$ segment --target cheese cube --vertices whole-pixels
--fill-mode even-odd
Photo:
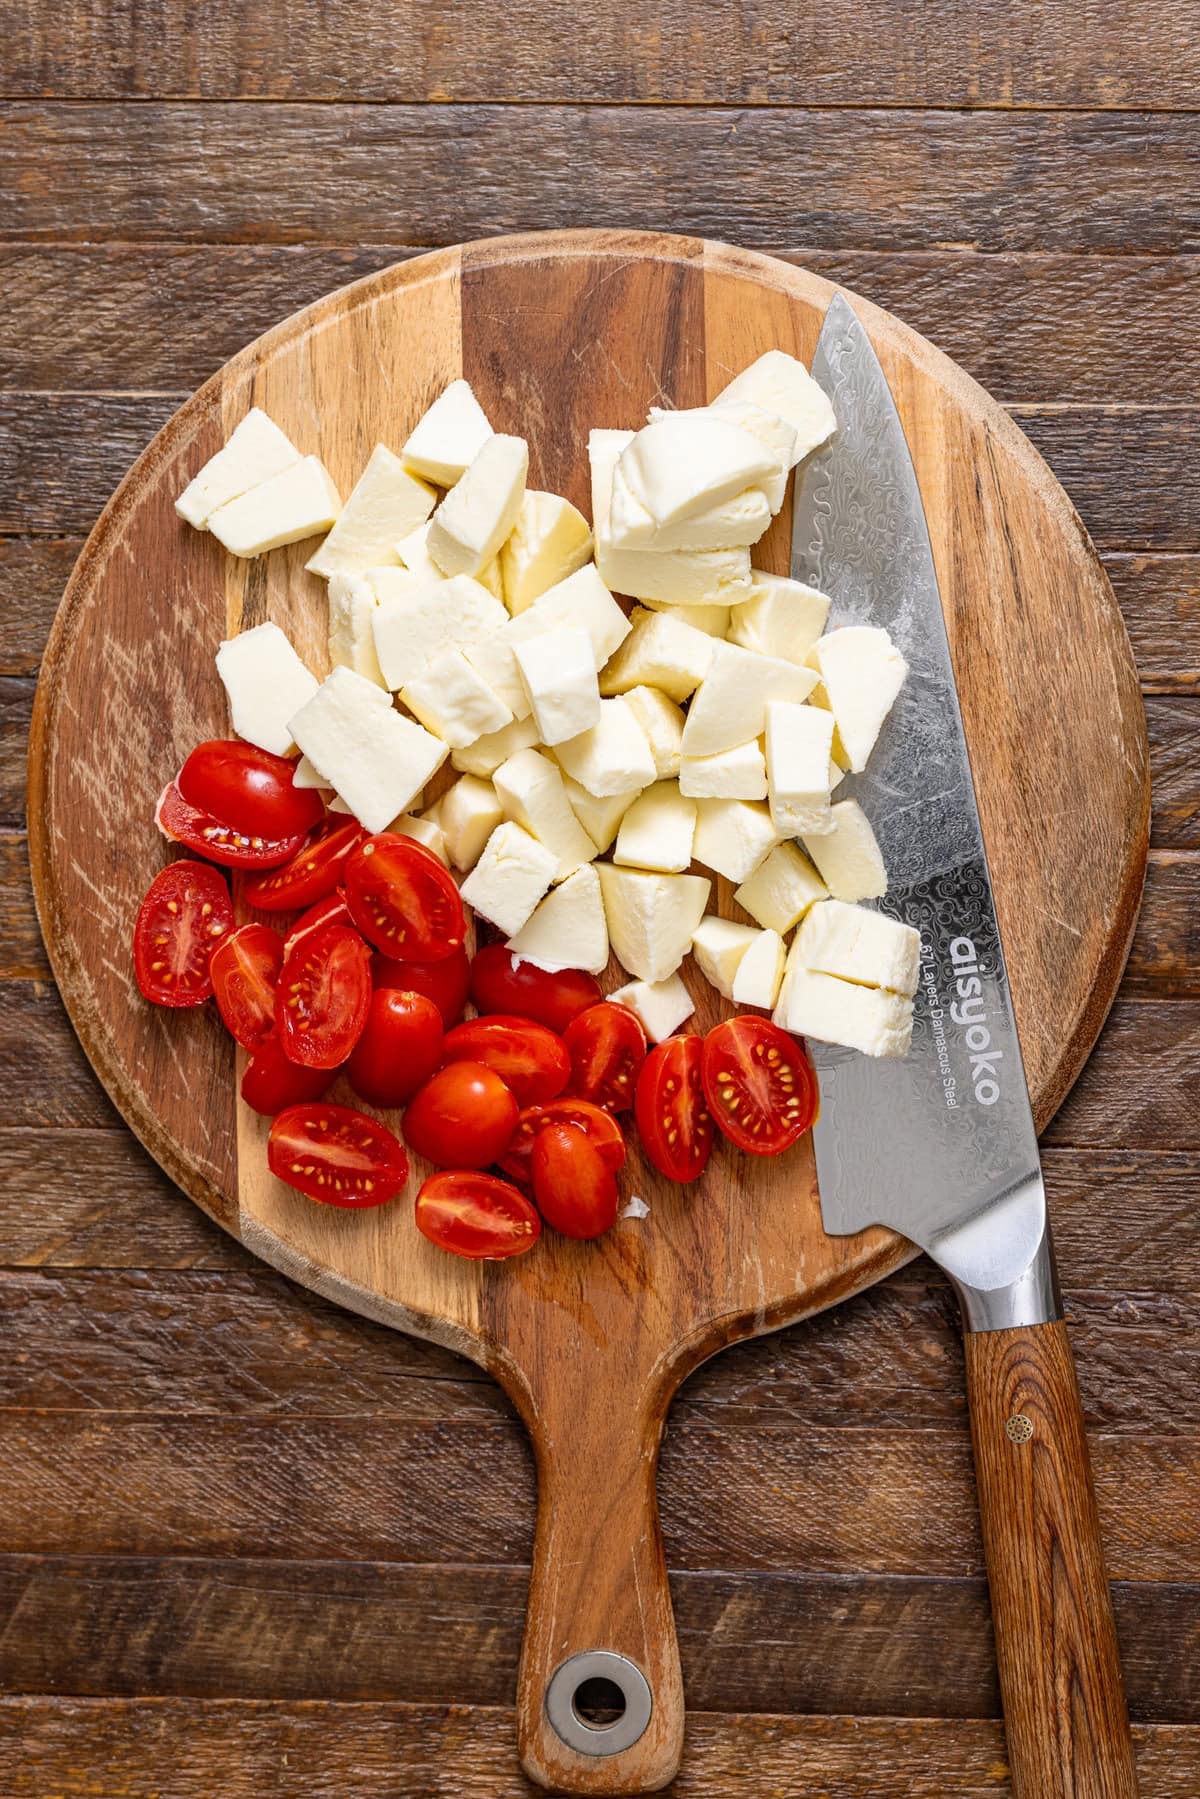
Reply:
[[[800,460],[827,441],[836,428],[836,419],[828,397],[798,360],[779,350],[770,350],[760,357],[722,390],[714,404],[719,407],[728,402],[747,402],[786,420],[796,432],[795,460]]]
[[[623,698],[602,700],[600,722],[591,729],[558,745],[556,753],[562,768],[592,794],[604,798],[649,785],[655,778],[654,758],[646,734]]]
[[[867,986],[885,988],[911,997],[916,991],[920,968],[920,933],[886,915],[833,899],[813,905],[797,933],[792,950],[793,965]]]
[[[681,757],[679,775],[681,792],[693,798],[723,798],[749,800],[766,799],[768,790],[766,761],[760,741],[756,739],[710,756]]]
[[[490,777],[501,764],[517,751],[535,746],[538,740],[534,720],[530,717],[509,724],[494,732],[486,733],[464,749],[452,751],[451,762],[456,770],[482,778]]]
[[[855,1049],[870,1056],[903,1056],[909,1051],[912,1031],[912,1000],[885,990],[857,985],[795,966],[786,972],[773,1020],[778,1026],[796,1034]]]
[[[512,721],[512,714],[467,660],[461,649],[452,646],[442,650],[431,659],[423,673],[401,689],[401,699],[417,719],[452,748],[464,749],[484,734],[497,731]]]
[[[504,819],[503,809],[492,782],[465,774],[447,790],[438,805],[438,819],[442,829],[449,858],[455,868],[464,871],[474,867],[491,833]]]
[[[301,756],[296,763],[292,780],[293,786],[304,789],[318,789],[329,791],[327,784],[321,776],[319,772],[307,757]]]
[[[516,645],[530,641],[548,630],[569,626],[583,628],[592,641],[594,666],[599,671],[630,632],[629,621],[602,581],[594,565],[589,564],[545,592],[526,611],[508,621],[503,630],[471,652],[471,657],[482,675],[510,707],[518,719],[529,715],[530,703],[515,655]]]
[[[773,700],[767,705],[766,744],[770,815],[779,836],[814,835],[833,829],[829,786],[833,727],[832,716],[811,706]]]
[[[764,927],[783,934],[802,918],[811,906],[827,897],[828,890],[808,859],[794,844],[784,842],[773,849],[755,871],[735,891],[734,900]]]
[[[375,649],[373,622],[377,601],[374,589],[362,578],[350,575],[335,575],[330,580],[328,594],[328,649],[331,666],[347,666],[382,687],[386,686]]]
[[[394,819],[386,829],[391,833],[411,837],[429,849],[445,864],[449,867],[449,859],[444,834],[437,820],[426,816],[415,816],[407,812]]]
[[[732,997],[734,980],[742,959],[760,934],[755,928],[712,915],[703,918],[693,933],[692,951],[698,966],[710,983],[726,998]]]
[[[659,1042],[674,1034],[696,1008],[679,974],[674,974],[662,981],[652,983],[640,981],[627,984],[606,996],[611,1002],[624,1005],[637,1016],[651,1042]]]
[[[705,409],[684,414],[665,413],[637,433],[621,454],[616,468],[632,493],[660,527],[690,518],[717,506],[771,475],[775,466],[772,458],[757,439],[734,424]]]
[[[782,937],[775,930],[766,929],[758,933],[741,958],[734,976],[731,995],[734,1005],[757,1007],[768,1011],[775,1007],[784,973],[786,954]]]
[[[719,549],[711,552],[651,552],[616,549],[608,532],[613,471],[622,452],[632,439],[632,432],[593,430],[589,436],[593,516],[597,568],[610,591],[628,594],[654,604],[693,605],[717,602],[725,604],[751,594],[749,551],[744,548]]]
[[[681,796],[677,782],[666,780],[650,786],[626,811],[620,825],[613,855],[613,863],[670,873],[684,872],[691,864],[696,826],[696,803]]]
[[[761,735],[765,729],[767,704],[772,700],[804,701],[817,681],[812,671],[779,659],[760,656],[729,643],[715,643],[710,667],[691,705],[683,738],[683,752],[689,756],[711,755],[742,744]]]
[[[636,687],[649,686],[660,690],[677,703],[688,697],[705,677],[713,660],[715,640],[671,615],[637,608],[631,616],[628,636],[601,670],[600,691],[607,697],[625,693]]]
[[[267,622],[221,643],[216,655],[217,672],[226,689],[233,731],[258,747],[278,755],[288,755],[293,743],[289,720],[317,691],[319,683],[301,660],[280,627]]]
[[[416,474],[442,487],[453,487],[493,433],[490,424],[466,380],[453,380],[417,423],[402,449],[403,462]]]
[[[596,856],[595,846],[575,814],[566,795],[561,772],[550,758],[535,749],[525,749],[513,755],[496,769],[493,777],[496,794],[507,818],[521,825],[557,857],[553,879],[559,882]]]
[[[620,465],[614,470],[610,502],[607,541],[614,550],[679,551],[704,552],[755,544],[771,522],[771,508],[763,489],[753,486],[693,516],[661,526],[630,490]]]
[[[397,561],[396,541],[420,526],[431,514],[437,497],[432,488],[409,473],[401,461],[385,445],[378,444],[325,540],[305,565],[310,572],[323,576],[359,574],[371,567],[388,565]]]
[[[661,780],[677,778],[680,770],[684,714],[678,705],[658,689],[650,686],[637,686],[622,696],[646,734],[654,760],[656,777]]]
[[[610,948],[600,881],[594,867],[585,864],[543,899],[515,936],[509,938],[509,949],[521,958],[552,972],[573,967],[598,975],[608,966]]]
[[[428,520],[394,545],[395,553],[405,570],[422,578],[426,583],[441,581],[447,578],[429,554],[428,543],[430,524]],[[387,561],[385,557],[379,566],[386,566]]]
[[[542,742],[552,746],[593,727],[600,719],[600,699],[593,647],[587,632],[578,626],[560,626],[514,646],[514,655]]]
[[[788,474],[800,457],[799,439],[794,427],[779,415],[746,401],[724,399],[717,401],[712,409],[717,416],[728,419],[756,438],[773,457],[775,464],[772,474],[761,482],[761,487],[772,514],[777,514],[784,504]]]
[[[697,801],[697,821],[694,848],[695,858],[736,883],[745,881],[778,841],[778,836],[766,805],[730,799],[702,799]]]
[[[660,874],[628,869],[602,863],[598,866],[612,948],[624,968],[639,980],[655,983],[665,980],[677,970],[689,948],[692,936],[704,913],[712,885],[707,879],[689,874]]]
[[[402,689],[423,675],[434,657],[446,648],[470,646],[499,631],[508,619],[503,605],[468,576],[430,584],[400,569],[375,569],[368,576],[381,601],[372,620],[379,664],[389,689]]]
[[[445,744],[393,709],[388,693],[348,668],[336,667],[310,700],[297,711],[290,724],[293,739],[368,831],[380,832],[409,808],[448,754]]]
[[[879,848],[870,824],[857,801],[847,800],[832,805],[833,828],[829,833],[805,838],[805,846],[833,897],[849,902],[882,897],[887,890],[887,875]]]
[[[273,477],[213,511],[207,521],[208,528],[233,555],[246,559],[329,530],[337,518],[341,503],[337,490],[320,459],[311,455],[287,467]]]
[[[509,937],[519,931],[547,891],[555,874],[556,860],[554,854],[518,824],[508,820],[493,830],[473,870],[462,884],[461,893],[464,901]]]
[[[608,849],[616,837],[620,823],[625,813],[642,790],[637,788],[611,796],[599,797],[592,795],[570,776],[564,776],[564,787],[573,810],[601,854]]]
[[[301,461],[301,453],[286,435],[259,407],[252,408],[235,428],[223,448],[206,462],[175,502],[175,512],[198,529],[205,529],[211,513]]]
[[[817,671],[851,769],[859,773],[865,768],[882,726],[907,676],[908,667],[886,631],[875,626],[843,627],[819,639],[813,646],[808,661]]]
[[[756,569],[752,571],[755,587],[754,595],[731,611],[728,637],[730,642],[760,654],[802,664],[825,628],[830,607],[828,597],[800,582]]]
[[[687,605],[668,608],[666,615],[701,632],[714,638],[720,639],[726,636],[731,620],[737,614],[734,610],[719,604],[707,605]]]
[[[430,555],[447,574],[475,575],[494,559],[516,522],[524,494],[528,463],[528,449],[525,440],[502,434],[490,435],[455,486],[449,492],[435,512],[427,542]]]
[[[536,490],[526,490],[515,526],[498,554],[505,602],[513,617],[523,612],[544,592],[584,566],[592,558],[592,533],[586,519],[569,501],[557,495]]]

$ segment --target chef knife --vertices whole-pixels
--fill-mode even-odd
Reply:
[[[964,1326],[972,1437],[1015,1799],[1131,1799],[1136,1783],[1112,1611],[1074,1368],[1056,1284],[1039,1158],[938,586],[920,490],[899,415],[867,333],[848,301],[838,293],[827,308],[811,371],[831,398],[839,426],[829,446],[806,464],[796,488],[791,573],[833,597],[831,624],[886,627],[910,666],[908,679],[865,772],[838,793],[858,797],[874,828],[890,878],[880,910],[920,929],[921,957],[911,1053],[904,1059],[874,1059],[810,1041],[822,1097],[814,1139],[824,1228],[833,1235],[885,1224],[920,1246],[947,1272],[958,1294]]]

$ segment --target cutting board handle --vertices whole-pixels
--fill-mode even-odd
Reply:
[[[1013,1329],[969,1333],[965,1340],[971,1424],[1014,1799],[1137,1799],[1137,1785],[1114,1621],[1077,1383],[1066,1324],[1061,1320]]]

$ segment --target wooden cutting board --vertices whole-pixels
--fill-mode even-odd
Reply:
[[[527,1421],[539,1467],[539,1517],[519,1706],[521,1758],[532,1777],[566,1792],[633,1793],[665,1784],[681,1756],[684,1705],[655,1502],[656,1457],[668,1403],[684,1375],[728,1342],[777,1328],[850,1295],[905,1261],[912,1246],[882,1230],[839,1241],[823,1235],[809,1148],[760,1164],[723,1146],[696,1188],[674,1191],[633,1155],[624,1188],[650,1205],[595,1246],[549,1237],[517,1264],[474,1265],[438,1253],[417,1234],[407,1200],[364,1214],[321,1209],[266,1174],[265,1123],[239,1104],[234,1048],[210,1012],[169,1014],[142,1003],[133,982],[129,944],[137,901],[168,853],[152,822],[155,797],[196,741],[228,731],[212,655],[220,637],[270,618],[287,630],[315,671],[325,669],[324,584],[303,572],[309,543],[246,565],[176,519],[172,499],[253,403],[264,407],[305,451],[321,455],[346,494],[378,439],[398,449],[418,415],[452,377],[466,375],[497,427],[529,437],[531,482],[588,507],[587,429],[638,426],[649,404],[700,405],[760,352],[777,345],[809,361],[832,285],[777,261],[694,239],[589,231],[500,238],[411,260],[343,290],[285,322],[229,363],[158,434],[106,508],[74,571],[48,647],[34,720],[30,772],[31,847],[39,915],[63,998],[90,1059],[132,1128],[189,1196],[269,1263],[341,1304],[469,1355],[501,1380]],[[1120,613],[1068,498],[1004,411],[942,354],[890,316],[855,298],[893,388],[917,466],[937,561],[1035,1111],[1044,1126],[1084,1061],[1120,978],[1141,889],[1148,831],[1147,749],[1139,691]],[[564,1746],[543,1709],[548,1676],[569,1656],[593,1648],[622,1653],[644,1673],[654,1697],[650,1724],[633,1747],[598,1759]],[[787,571],[787,510],[755,553],[760,565]],[[694,982],[700,1028],[722,1009],[703,981]]]

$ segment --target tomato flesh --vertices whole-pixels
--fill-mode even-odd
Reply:
[[[800,1042],[769,1020],[747,1015],[724,1021],[709,1032],[704,1042],[702,1076],[706,1100],[720,1129],[737,1147],[756,1155],[776,1155],[787,1149],[812,1127],[820,1105],[816,1077]]]
[[[274,994],[284,956],[284,945],[278,933],[264,924],[250,923],[233,930],[218,945],[212,956],[210,970],[218,1011],[230,1034],[244,1047],[253,1049],[274,1030]]]
[[[608,1112],[586,1100],[564,1096],[544,1104],[530,1106],[521,1111],[510,1144],[499,1160],[499,1165],[515,1179],[527,1183],[532,1179],[530,1158],[533,1142],[542,1129],[553,1123],[568,1123],[583,1131],[612,1169],[618,1171],[626,1160],[626,1142],[620,1126]]]
[[[155,816],[158,827],[165,837],[180,843],[213,861],[229,867],[264,869],[284,863],[293,857],[303,842],[303,833],[293,833],[277,838],[245,833],[188,802],[175,783],[170,783],[160,796]]]
[[[463,944],[466,920],[455,880],[437,857],[413,839],[385,832],[368,838],[357,847],[347,862],[344,885],[347,903],[357,927],[373,946],[395,960],[431,961],[450,956]]]
[[[366,835],[355,820],[331,814],[307,840],[298,845],[290,860],[270,872],[247,882],[242,891],[248,905],[264,911],[287,911],[309,906],[333,892],[341,883],[347,858]]]
[[[603,1002],[579,1014],[562,1034],[572,1063],[571,1092],[608,1110],[618,1112],[633,1106],[638,1074],[647,1054],[647,1041],[643,1026],[632,1011],[618,1004]]]
[[[285,1055],[277,1034],[272,1034],[261,1042],[251,1055],[241,1082],[241,1096],[246,1104],[261,1115],[272,1116],[290,1106],[319,1099],[335,1079],[335,1070],[300,1067]]]
[[[174,1009],[200,1005],[212,994],[211,961],[214,950],[233,928],[234,913],[226,881],[216,869],[191,860],[180,860],[159,871],[143,899],[135,922],[133,946],[135,974],[141,994],[154,1003]]]
[[[366,1025],[346,1065],[346,1073],[357,1094],[369,1103],[386,1109],[406,1105],[441,1062],[444,1036],[441,1015],[433,1001],[421,994],[383,988],[373,993]]]
[[[541,1221],[534,1207],[513,1185],[497,1177],[468,1170],[451,1170],[429,1176],[419,1191],[416,1203],[416,1225],[425,1237],[442,1249],[469,1259],[506,1259],[528,1252],[541,1234]]]
[[[527,1018],[561,1034],[575,1017],[603,1000],[600,986],[593,976],[577,969],[553,973],[543,971],[526,962],[519,962],[504,945],[492,944],[477,951],[470,970],[470,993],[477,1010],[482,1014],[503,1013]]]
[[[468,997],[471,964],[465,946],[461,945],[449,956],[430,962],[409,961],[399,962],[376,952],[373,958],[373,976],[376,988],[391,988],[420,993],[431,999],[440,1010],[445,1028],[449,1030],[461,1019]]]
[[[303,937],[330,924],[353,925],[341,891],[335,891],[306,909],[287,931],[284,941],[285,952],[290,953]]]
[[[550,1101],[564,1090],[572,1073],[570,1057],[561,1039],[545,1027],[523,1018],[496,1014],[474,1019],[455,1027],[445,1036],[444,1057],[447,1061],[465,1060],[484,1064],[494,1069],[514,1094],[520,1107]]]
[[[652,1049],[641,1070],[637,1085],[635,1115],[643,1149],[655,1168],[668,1178],[684,1184],[697,1180],[709,1161],[714,1139],[714,1122],[704,1096],[702,1077],[703,1045],[699,1036],[672,1036]]]
[[[346,1060],[364,1030],[371,1001],[370,953],[357,930],[334,923],[304,937],[285,958],[276,989],[275,1017],[282,1047],[289,1058],[306,1067],[334,1068]]]
[[[534,1198],[543,1219],[562,1235],[589,1241],[601,1235],[615,1223],[618,1210],[618,1191],[613,1170],[590,1138],[570,1122],[556,1122],[548,1125],[535,1136],[530,1156]]]
[[[385,1125],[350,1107],[318,1102],[292,1105],[276,1116],[268,1137],[268,1163],[273,1174],[312,1199],[342,1208],[360,1209],[377,1206],[394,1197],[408,1179],[409,1162],[402,1144]]]
[[[405,1114],[403,1125],[406,1141],[415,1152],[441,1168],[485,1168],[505,1151],[517,1121],[519,1108],[512,1093],[494,1070],[479,1063],[454,1062],[436,1072],[415,1095]]]
[[[175,782],[186,802],[242,833],[272,840],[307,832],[324,817],[324,803],[318,790],[294,787],[295,763],[242,740],[209,740],[198,745],[187,758]]]

